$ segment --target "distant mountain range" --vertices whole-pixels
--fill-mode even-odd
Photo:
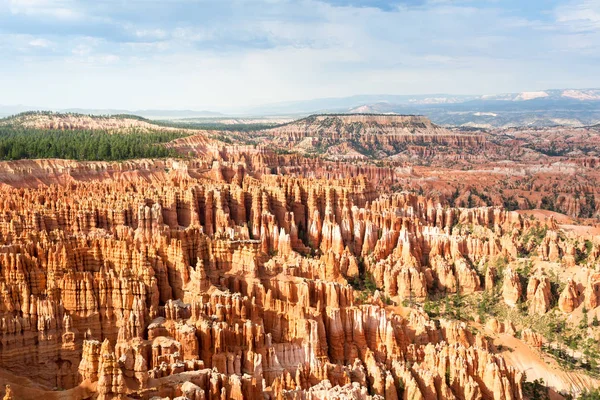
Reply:
[[[442,94],[420,95],[362,95],[340,98],[330,98],[276,103],[236,109],[215,111],[175,110],[152,110],[70,109],[54,111],[101,115],[114,114],[133,114],[152,119],[182,120],[204,118],[213,121],[235,117],[251,118],[276,117],[298,118],[317,113],[378,113],[423,114],[439,125],[487,128],[518,126],[542,126],[565,125],[573,126],[594,125],[600,123],[600,89],[560,89],[554,90],[486,95],[452,95]],[[40,108],[23,106],[0,106],[0,117]]]
[[[580,126],[594,125],[600,123],[600,89],[564,89],[542,91],[473,96],[436,94],[432,95],[377,95],[357,96],[335,99],[323,99],[274,104],[256,108],[251,111],[276,114],[293,113],[378,113],[423,114],[439,125],[487,128],[519,126],[552,126],[557,125]]]
[[[0,118],[9,116],[28,111],[53,111],[67,113],[73,113],[89,115],[110,115],[127,114],[136,115],[150,119],[165,119],[198,118],[214,118],[225,117],[225,114],[209,111],[181,110],[137,110],[115,109],[92,109],[78,108],[56,109],[49,109],[46,107],[39,107],[18,105],[16,106],[4,106],[0,105]]]

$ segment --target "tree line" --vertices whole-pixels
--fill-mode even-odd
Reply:
[[[180,132],[144,131],[134,131],[130,133],[111,133],[105,130],[71,130],[67,131],[40,129],[10,126],[0,127],[0,160],[8,160],[48,158],[70,159],[84,161],[113,161],[138,158],[151,158],[174,157],[178,156],[177,151],[159,145],[188,135]]]

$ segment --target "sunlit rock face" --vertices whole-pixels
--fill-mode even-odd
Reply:
[[[7,398],[51,398],[148,399],[485,399],[522,400],[524,375],[493,342],[499,335],[539,350],[549,340],[538,332],[498,315],[466,315],[460,299],[493,297],[508,312],[539,318],[550,315],[573,316],[583,308],[592,311],[600,305],[600,279],[594,266],[600,258],[599,242],[561,231],[555,218],[535,219],[497,207],[453,207],[443,194],[418,195],[397,190],[403,182],[395,168],[277,153],[262,146],[223,145],[199,133],[167,144],[196,158],[181,160],[136,160],[119,163],[42,160],[0,163],[0,368],[8,374]],[[359,144],[387,151],[415,142],[480,150],[489,145],[483,135],[458,134],[436,126],[420,116],[352,116],[338,121],[320,117],[280,128],[276,141],[295,144],[315,135],[347,142],[349,131],[335,127],[361,127]],[[561,286],[547,265],[559,266],[566,278]],[[61,127],[69,130],[88,122],[81,118]]]
[[[493,208],[451,209],[437,199],[407,194],[384,194],[374,189],[374,182],[363,177],[341,179],[307,178],[303,173],[280,176],[255,172],[250,165],[224,162],[195,174],[196,163],[147,172],[135,163],[121,167],[125,172],[115,173],[111,164],[96,164],[84,180],[85,165],[74,165],[67,180],[51,185],[54,165],[39,171],[38,181],[27,188],[6,187],[0,194],[0,291],[1,368],[36,381],[44,390],[67,389],[71,398],[180,398],[197,399],[220,398],[377,398],[395,399],[464,398],[522,399],[522,374],[505,363],[482,333],[473,333],[465,323],[444,319],[435,322],[417,307],[402,307],[402,302],[420,302],[439,293],[471,294],[483,291],[488,283],[475,266],[485,259],[513,254],[515,242],[510,233],[524,225],[520,215]],[[366,298],[352,284],[368,276],[377,290]],[[544,309],[545,288],[531,289],[536,313]],[[456,228],[460,225],[475,227],[487,237],[466,235]]]

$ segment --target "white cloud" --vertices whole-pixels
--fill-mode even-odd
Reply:
[[[89,55],[92,51],[92,47],[88,45],[80,44],[78,44],[71,50],[72,54],[76,55],[77,56],[85,56]]]
[[[567,4],[557,7],[555,13],[557,22],[562,24],[566,27],[574,30],[589,29],[591,28],[600,29],[600,1],[596,0],[580,0],[576,1],[572,1]]]
[[[565,53],[574,54],[588,57],[583,61],[597,63],[600,58],[600,0],[574,0],[555,8],[555,16],[556,24],[553,37],[556,50]]]
[[[0,72],[9,72],[16,82],[1,84],[11,103],[29,103],[32,96],[49,106],[205,108],[223,108],[265,102],[374,93],[470,93],[520,91],[572,86],[600,86],[590,66],[598,60],[600,1],[583,0],[571,1],[554,10],[553,18],[515,13],[502,7],[502,2],[481,2],[431,1],[417,7],[402,6],[393,11],[376,8],[336,7],[318,0],[274,0],[220,1],[209,15],[203,7],[210,3],[184,0],[171,3],[141,0],[119,6],[119,2],[80,2],[65,0],[9,0],[11,11],[31,18],[31,30],[52,21],[48,35],[32,34],[0,38],[0,48],[5,56]],[[63,97],[50,90],[42,92],[31,83],[31,75],[70,87]],[[178,6],[182,12],[172,14]]]
[[[76,4],[72,1],[68,0],[8,0],[8,5],[9,9],[12,14],[38,15],[42,15],[62,20],[73,20],[81,18],[82,14],[75,8]]]
[[[144,39],[159,40],[167,38],[168,35],[166,31],[162,29],[139,29],[134,31],[134,33],[136,37]]]
[[[51,41],[43,38],[36,38],[31,40],[30,40],[28,44],[33,47],[48,48],[52,46],[54,44]]]

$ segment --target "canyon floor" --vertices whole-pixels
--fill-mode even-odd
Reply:
[[[158,144],[170,157],[101,161],[80,161],[60,159],[12,159],[10,150],[0,165],[0,386],[5,399],[418,399],[502,400],[575,398],[600,386],[600,128],[444,129],[419,116],[379,115],[318,115],[260,131],[212,131],[155,125],[150,121],[123,116],[118,118],[32,113],[0,123],[23,133],[101,131],[127,143],[123,135],[178,135],[174,140]]]

